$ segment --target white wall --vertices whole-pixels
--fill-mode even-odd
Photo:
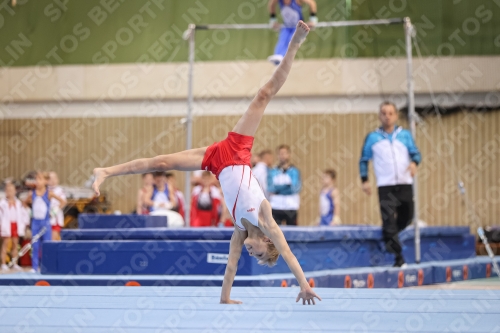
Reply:
[[[0,94],[2,103],[17,102],[33,102],[67,100],[76,101],[86,101],[105,100],[109,101],[175,99],[185,99],[187,95],[187,63],[177,63],[161,64],[149,64],[87,65],[42,67],[21,67],[5,68],[0,71]],[[406,60],[402,58],[383,58],[379,59],[361,59],[297,60],[288,80],[280,92],[279,96],[310,96],[381,95],[404,94],[406,90]],[[454,57],[452,58],[434,58],[414,59],[415,93],[426,93],[430,90],[425,78],[428,74],[433,92],[447,92],[455,94],[465,92],[486,92],[500,90],[500,57]],[[244,62],[214,62],[196,63],[194,77],[194,95],[198,98],[239,98],[253,96],[257,90],[271,75],[275,67],[264,61],[248,61]]]

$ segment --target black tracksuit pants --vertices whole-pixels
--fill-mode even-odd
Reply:
[[[389,252],[394,253],[396,257],[396,263],[403,263],[402,248],[398,237],[398,233],[406,228],[412,221],[414,213],[414,207],[412,185],[395,185],[393,186],[382,186],[378,188],[380,206],[383,224],[383,237],[386,248]]]

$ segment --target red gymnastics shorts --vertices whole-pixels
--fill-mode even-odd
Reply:
[[[253,145],[254,137],[243,135],[233,132],[229,132],[227,138],[208,147],[205,153],[202,165],[202,170],[211,171],[218,178],[223,169],[229,166],[238,165],[245,165],[250,166],[251,154],[251,150]]]
[[[17,238],[19,237],[18,233],[18,229],[17,222],[11,222],[11,237],[13,238]]]

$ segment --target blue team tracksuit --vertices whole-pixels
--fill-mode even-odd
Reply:
[[[42,196],[37,196],[35,189],[32,194],[32,215],[31,228],[33,237],[39,233],[44,226],[46,228],[45,232],[42,237],[37,240],[32,246],[32,268],[37,271],[39,267],[39,260],[41,245],[42,241],[50,241],[52,236],[51,226],[50,221],[50,202],[47,189]]]
[[[413,178],[408,168],[411,162],[420,163],[421,155],[413,140],[411,133],[397,125],[392,133],[388,133],[380,128],[368,134],[365,140],[359,164],[361,180],[365,182],[368,178],[368,161],[373,158],[374,171],[376,176],[383,226],[383,236],[387,250],[395,254],[395,266],[401,266],[404,262],[401,245],[398,236],[399,232],[403,230],[411,223],[414,213],[414,207],[412,186]]]

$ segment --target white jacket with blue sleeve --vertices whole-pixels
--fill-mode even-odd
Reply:
[[[270,202],[272,209],[279,210],[298,210],[300,206],[300,198],[299,193],[302,187],[300,172],[295,166],[291,166],[285,169],[278,167],[269,170],[268,175],[267,189],[270,194]]]
[[[390,135],[380,128],[368,134],[365,140],[359,164],[360,174],[362,181],[368,180],[368,163],[370,159],[373,159],[374,170],[377,180],[378,187],[413,183],[413,179],[408,168],[411,162],[415,162],[418,166],[421,160],[421,155],[413,140],[411,133],[398,125]]]

